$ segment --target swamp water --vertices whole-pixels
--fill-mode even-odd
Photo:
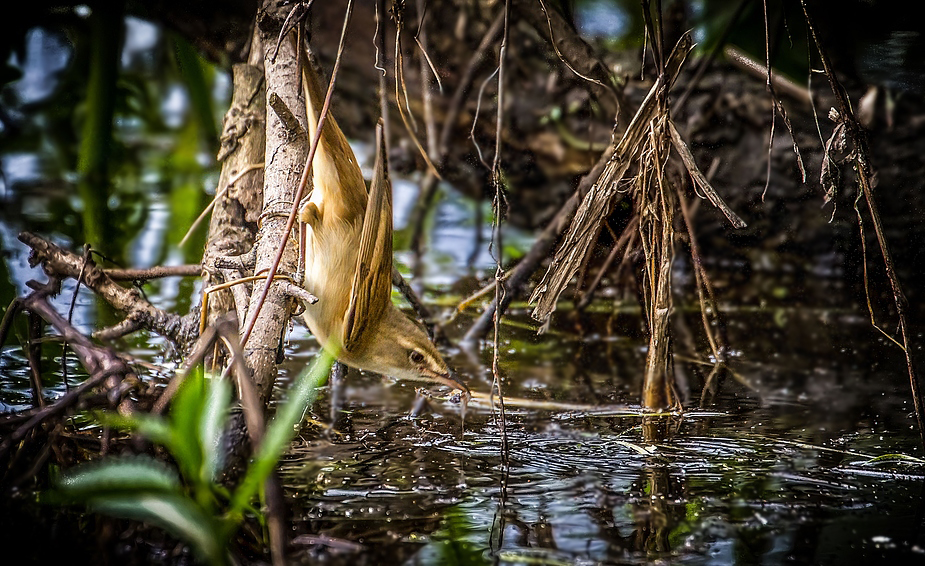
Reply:
[[[601,299],[581,319],[581,333],[564,303],[550,332],[538,337],[524,307],[513,309],[502,326],[500,367],[505,380],[509,458],[501,459],[501,431],[488,406],[472,402],[462,427],[459,405],[431,399],[430,410],[413,419],[414,387],[351,371],[346,379],[344,413],[334,433],[323,430],[330,417],[327,393],[322,395],[280,466],[293,514],[294,560],[338,564],[574,564],[664,562],[703,564],[857,563],[888,559],[906,562],[925,560],[923,489],[925,466],[897,455],[921,456],[902,354],[872,328],[862,312],[767,306],[726,306],[732,373],[725,378],[713,403],[697,410],[699,391],[692,392],[688,413],[645,421],[624,406],[637,401],[646,342],[639,332],[639,311]],[[447,283],[464,274],[472,230],[465,202],[447,197],[439,204],[428,261],[428,301],[453,305]],[[30,405],[27,365],[20,347],[7,343],[0,358],[0,407],[6,412]],[[470,352],[457,347],[444,350],[475,391],[489,391],[491,343]],[[318,347],[306,330],[296,325],[290,333],[278,393],[311,361]],[[26,251],[7,236],[22,227],[8,217],[4,230],[7,265],[16,289],[36,273],[25,268]],[[147,286],[152,302],[168,308],[187,299],[192,283],[166,280]],[[131,349],[135,356],[168,367],[175,363],[159,339],[139,338]],[[75,314],[79,329],[90,331],[104,313],[90,293],[79,292]],[[169,224],[155,214],[132,248],[139,257],[154,257],[145,247],[162,240]],[[697,387],[709,370],[678,355],[676,371]],[[51,368],[44,379],[50,399],[63,393],[59,368]],[[473,311],[459,318],[447,333],[456,338],[472,322]],[[66,313],[72,287],[69,283],[55,305]],[[398,184],[396,202],[409,201],[410,185]],[[696,333],[700,315],[687,312],[685,322]],[[69,373],[76,382],[81,371],[71,359]],[[477,267],[488,269],[490,258],[477,259]],[[516,399],[547,403],[523,407]]]
[[[470,410],[462,433],[456,406],[435,404],[435,412],[415,419],[404,416],[413,403],[411,387],[386,386],[376,377],[348,377],[346,432],[321,440],[315,433],[299,436],[281,469],[293,501],[297,533],[322,535],[360,543],[345,547],[311,536],[296,539],[312,545],[304,554],[344,562],[427,564],[481,563],[544,564],[638,563],[654,560],[699,564],[861,563],[886,558],[907,562],[925,559],[922,521],[923,469],[886,454],[920,454],[901,357],[873,337],[866,320],[852,315],[793,311],[782,329],[765,313],[731,314],[730,341],[742,347],[731,367],[754,391],[728,378],[710,409],[644,424],[642,418],[588,410],[548,410],[508,406],[509,469],[500,455],[501,432],[488,410]],[[566,333],[536,338],[530,330],[505,326],[501,367],[508,396],[604,405],[637,397],[644,341],[601,337],[582,340]],[[490,377],[483,368],[471,380],[474,389],[487,392]],[[461,352],[454,360],[460,368],[471,362]],[[868,347],[839,347],[849,338]],[[482,351],[483,367],[490,365],[490,351]]]
[[[413,387],[351,372],[346,379],[344,416],[333,434],[322,431],[330,410],[324,394],[304,427],[280,466],[293,514],[293,560],[337,564],[616,564],[654,561],[689,564],[915,563],[925,561],[925,466],[897,455],[922,456],[901,352],[872,328],[862,307],[846,311],[799,306],[738,304],[735,293],[719,293],[727,319],[731,371],[711,404],[698,411],[699,384],[710,369],[685,361],[680,335],[676,342],[676,370],[692,384],[686,414],[649,421],[614,408],[638,400],[646,342],[639,333],[639,311],[615,309],[612,300],[602,298],[580,319],[581,333],[564,303],[549,333],[538,337],[524,307],[512,309],[502,327],[500,362],[507,397],[508,458],[501,458],[501,430],[488,407],[471,405],[462,427],[459,406],[432,400],[430,412],[409,418],[415,399]],[[15,239],[20,230],[33,229],[75,251],[80,248],[72,188],[42,155],[9,147],[2,155],[0,298],[5,305],[41,272],[27,268],[27,252]],[[177,181],[177,167],[164,150],[146,155],[122,199],[118,222],[131,225],[128,263],[139,267],[195,261],[195,245],[177,254],[174,244],[205,203],[201,186],[214,186],[214,169],[199,184]],[[486,249],[475,254],[471,204],[447,193],[435,211],[423,278],[429,302],[444,306],[444,316],[459,298],[449,288],[468,273],[465,264],[474,255],[476,270],[490,273],[491,259]],[[11,340],[0,350],[0,413],[31,407],[27,362],[20,347]],[[491,346],[485,343],[471,353],[455,348],[447,350],[451,362],[478,392],[489,391]],[[189,279],[170,279],[145,286],[150,299],[160,307],[186,312],[198,286]],[[318,346],[302,327],[290,332],[278,393],[312,358]],[[79,291],[73,320],[84,333],[116,321],[89,292]],[[129,345],[133,355],[169,370],[177,366],[162,340],[140,336]],[[49,400],[63,394],[59,344],[47,343],[44,383]],[[396,227],[404,226],[415,196],[413,185],[396,182]],[[16,540],[14,531],[2,532],[13,540],[3,547],[37,553],[46,542],[46,533]],[[814,279],[803,284],[808,296],[827,295],[832,280]],[[67,312],[74,287],[71,281],[54,303],[59,312]],[[451,338],[460,336],[474,313],[469,311],[448,330]],[[67,362],[72,385],[83,375],[71,356]],[[686,326],[697,336],[698,314],[685,313]],[[521,407],[513,398],[550,402],[546,406]],[[509,233],[505,242],[523,248],[525,238]],[[166,562],[165,553],[151,552],[146,562]],[[92,549],[95,533],[86,533],[81,546]],[[28,532],[27,518],[8,518]],[[184,200],[194,203],[192,211],[180,207]],[[176,197],[187,189],[195,198]]]

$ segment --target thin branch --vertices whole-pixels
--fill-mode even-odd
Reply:
[[[418,318],[425,322],[429,322],[433,321],[433,314],[421,300],[394,265],[391,273],[392,283],[409,303],[417,314]]]
[[[73,314],[76,304],[78,293],[87,263],[90,259],[91,247],[88,243],[84,245],[84,257],[75,285],[68,311],[67,320],[70,324],[72,322]],[[67,360],[68,352],[67,341],[62,344],[61,368],[62,372],[62,380],[67,391],[69,389],[68,370]]]
[[[131,314],[115,325],[95,331],[93,335],[96,339],[105,342],[110,342],[142,329],[144,328],[143,323],[138,317]]]
[[[581,311],[589,306],[605,274],[609,271],[612,264],[618,254],[623,249],[624,255],[621,265],[627,260],[635,238],[638,233],[638,216],[634,216],[623,231],[621,235],[612,248],[610,253],[607,257],[589,286],[581,295],[580,299],[575,306],[576,310]]]
[[[43,329],[42,319],[36,314],[30,312],[28,318],[28,339],[25,351],[29,366],[30,382],[33,399],[33,404],[38,407],[45,407],[43,387],[41,379],[42,367],[41,344]]]
[[[443,95],[443,85],[439,74],[428,53],[428,45],[426,29],[424,25],[426,18],[426,0],[417,0],[417,8],[419,16],[419,23],[418,30],[414,38],[421,52],[422,58],[422,85],[426,85],[426,80],[424,80],[427,74],[423,67],[424,62],[431,73],[438,86],[439,92]],[[437,153],[434,149],[433,153]]]
[[[471,141],[477,152],[478,158],[485,168],[491,170],[492,168],[486,161],[483,156],[481,149],[475,137],[475,133],[478,119],[479,117],[483,95],[486,87],[500,70],[500,66],[496,67],[495,71],[484,80],[479,90],[476,107],[471,128],[469,134],[469,138]]]
[[[631,116],[626,113],[627,104],[621,91],[614,86],[614,82],[608,66],[596,55],[593,48],[583,40],[570,21],[566,18],[546,0],[538,8],[536,0],[513,0],[518,17],[533,27],[540,37],[544,38],[562,62],[576,75],[585,79],[590,93],[601,106],[606,116],[621,126],[628,123]]]
[[[799,85],[779,73],[769,73],[768,68],[764,65],[755,61],[744,52],[730,45],[724,47],[724,55],[734,66],[759,79],[768,80],[768,76],[775,91],[788,96],[800,103],[808,106],[812,104],[812,97],[809,89]]]
[[[902,340],[902,349],[905,355],[917,422],[922,441],[925,447],[925,404],[917,375],[908,336],[908,325],[906,315],[906,300],[896,272],[889,246],[884,234],[882,222],[877,203],[873,191],[872,175],[866,138],[854,115],[847,97],[832,68],[828,57],[817,34],[804,0],[800,1],[806,21],[814,41],[838,107],[837,117],[843,124],[854,145],[854,150],[852,154],[861,194],[865,197],[873,223],[875,232],[884,263],[884,267],[891,289],[899,323],[899,329]]]
[[[419,28],[415,39],[422,55],[420,63],[421,91],[424,115],[427,150],[429,157],[435,161],[439,159],[438,150],[437,127],[434,114],[433,98],[429,82],[431,78],[436,80],[442,94],[442,85],[437,72],[427,53],[428,45],[428,36],[425,25],[426,7],[425,0],[417,0],[417,9],[419,16]]]
[[[602,174],[612,157],[614,148],[612,146],[603,152],[595,166],[582,178],[576,190],[562,206],[517,265],[509,272],[504,294],[501,300],[493,300],[485,309],[465,335],[463,341],[469,343],[482,339],[490,329],[496,309],[505,312],[512,300],[521,293],[526,283],[538,268],[563,233],[569,226],[582,200]]]
[[[217,191],[209,204],[203,211],[194,221],[184,236],[177,245],[179,248],[183,248],[197,227],[208,217],[209,213],[222,198],[234,187],[236,182],[249,172],[261,169],[265,166],[262,162],[258,164],[251,164],[244,167],[242,171],[238,172],[228,183]]]
[[[725,344],[721,345],[715,336],[711,322],[710,310],[713,314],[713,320],[718,322],[719,317],[712,285],[703,266],[690,208],[680,187],[677,187],[677,194],[684,224],[688,234],[691,258],[694,269],[696,287],[699,301],[703,327],[714,358],[718,365],[725,363]]]
[[[689,148],[672,121],[668,120],[668,125],[671,141],[691,177],[695,187],[701,190],[712,204],[721,211],[735,228],[739,229],[746,228],[746,224],[726,203],[711,185],[709,181],[699,169]]]
[[[51,404],[32,412],[0,417],[0,426],[9,423],[19,422],[28,419],[25,423],[20,426],[0,443],[0,460],[4,457],[13,445],[23,439],[30,431],[50,418],[62,412],[77,403],[83,393],[101,384],[114,373],[107,371],[100,371],[91,375],[82,383]]]
[[[20,240],[32,249],[28,263],[33,267],[41,263],[46,272],[56,277],[80,277],[81,282],[115,308],[127,315],[135,316],[144,323],[144,327],[161,335],[182,346],[189,344],[196,333],[196,325],[191,319],[159,309],[147,301],[137,289],[123,287],[114,282],[104,271],[89,258],[84,266],[84,258],[64,250],[44,239],[28,232],[24,232],[19,235]]]
[[[423,147],[415,132],[417,126],[413,124],[414,117],[409,105],[403,70],[403,58],[401,50],[401,33],[403,25],[402,13],[398,10],[393,10],[392,15],[396,25],[393,62],[394,70],[394,94],[399,114],[409,136],[423,158],[430,172],[439,179],[441,178],[439,172],[427,152]],[[401,103],[403,93],[408,111],[406,115]]]
[[[559,248],[544,277],[530,297],[530,302],[538,303],[532,314],[535,320],[545,322],[556,308],[558,299],[572,278],[597,237],[602,223],[620,196],[618,185],[634,162],[649,131],[650,123],[658,114],[661,101],[677,77],[681,67],[693,45],[689,31],[681,37],[671,54],[666,67],[650,90],[619,142],[613,142],[612,156],[576,212],[565,240]]]
[[[549,11],[546,6],[544,0],[538,0],[546,20],[549,34],[549,42],[557,56],[567,68],[580,78],[591,83],[598,85],[612,91],[612,87],[601,81],[584,74],[573,66],[565,57],[559,49],[557,39],[553,30],[553,26]]]
[[[127,269],[105,269],[104,273],[114,281],[144,281],[154,279],[170,277],[200,277],[202,269],[199,264],[184,264],[186,265],[168,266],[156,266],[149,268]]]
[[[386,30],[384,25],[386,10],[386,0],[376,0],[376,29],[373,41],[375,48],[375,58],[374,67],[379,71],[378,84],[378,91],[380,106],[380,115],[383,122],[383,128],[386,147],[386,155],[390,154],[390,121],[388,98],[388,88],[385,58],[386,54]]]
[[[494,211],[492,245],[495,251],[496,268],[495,273],[495,300],[498,304],[504,299],[503,276],[503,247],[501,226],[506,200],[504,193],[501,168],[501,159],[502,133],[504,125],[504,107],[506,56],[509,39],[511,0],[506,0],[504,6],[504,30],[499,51],[497,108],[495,150],[492,166],[492,181],[495,191],[493,202]],[[503,382],[499,366],[500,358],[500,328],[502,313],[496,311],[494,318],[492,360],[492,395],[497,393],[499,413],[499,425],[501,436],[501,458],[506,470],[509,465],[509,444],[506,425],[506,414],[504,401]]]
[[[22,312],[23,308],[21,299],[17,297],[13,299],[0,320],[0,348],[5,344],[8,335],[16,316],[17,315]]]
[[[479,70],[488,59],[489,50],[503,29],[504,11],[502,10],[489,27],[469,61],[447,108],[440,135],[436,165],[441,169],[445,167],[449,152],[451,138],[455,131],[460,114]],[[408,223],[412,228],[410,248],[418,255],[421,250],[424,220],[427,212],[432,204],[437,185],[437,177],[429,171],[421,184],[420,193]]]

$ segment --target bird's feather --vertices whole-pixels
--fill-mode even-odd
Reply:
[[[377,146],[376,161],[362,228],[349,306],[345,315],[343,331],[343,345],[348,351],[359,342],[367,328],[365,321],[378,321],[391,300],[392,244],[392,194],[385,148],[383,129],[381,119],[377,129]]]
[[[346,137],[330,112],[322,129],[320,142],[312,163],[313,193],[313,201],[323,202],[322,210],[324,215],[331,215],[325,221],[340,222],[351,222],[362,218],[366,207],[367,193],[361,170]],[[324,96],[319,77],[310,61],[306,61],[302,66],[303,87],[310,140],[314,138],[324,100]]]

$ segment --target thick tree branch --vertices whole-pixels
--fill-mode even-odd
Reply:
[[[221,150],[219,155],[222,165],[217,191],[227,188],[221,195],[217,195],[211,217],[207,242],[202,261],[204,287],[208,288],[227,281],[223,272],[229,257],[243,257],[254,248],[257,232],[257,224],[263,200],[264,173],[262,168],[253,168],[254,164],[263,163],[265,144],[266,90],[262,67],[263,50],[255,29],[255,44],[251,49],[251,57],[247,64],[233,66],[233,92],[231,105],[224,118]],[[233,292],[224,289],[210,296],[206,322],[212,323],[230,312],[244,312],[235,308]],[[242,176],[249,167],[252,171]]]
[[[282,292],[279,284],[272,284],[258,313],[257,305],[261,302],[263,285],[259,283],[254,286],[243,328],[251,329],[243,344],[246,360],[263,405],[269,398],[276,373],[277,352],[284,327],[289,321],[294,304],[290,296]],[[292,206],[309,150],[307,136],[290,136],[286,124],[270,108],[266,113],[266,139],[263,200],[263,211],[289,210]],[[263,47],[266,88],[267,92],[275,94],[289,109],[300,123],[307,124],[305,105],[301,98],[299,58],[294,32],[287,35],[280,44],[275,58],[272,47],[277,43],[279,32],[288,14],[288,6],[277,7],[276,3],[269,1],[264,3],[258,18],[260,41]],[[261,227],[256,244],[256,273],[268,272],[273,268],[280,242],[286,241],[285,249],[276,273],[294,275],[297,270],[297,247],[290,233],[286,233],[287,218],[280,213],[263,213]]]

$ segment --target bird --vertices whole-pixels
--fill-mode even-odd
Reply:
[[[312,164],[313,189],[299,212],[299,220],[307,226],[303,257],[303,286],[319,299],[315,304],[307,304],[301,317],[322,347],[346,365],[402,380],[422,381],[445,385],[469,398],[469,388],[449,367],[428,336],[424,327],[397,308],[391,301],[392,245],[392,193],[382,120],[377,125],[374,175],[368,191],[356,156],[330,111],[322,129]],[[323,99],[319,78],[311,63],[307,60],[303,66],[302,78],[309,135],[315,136]]]

